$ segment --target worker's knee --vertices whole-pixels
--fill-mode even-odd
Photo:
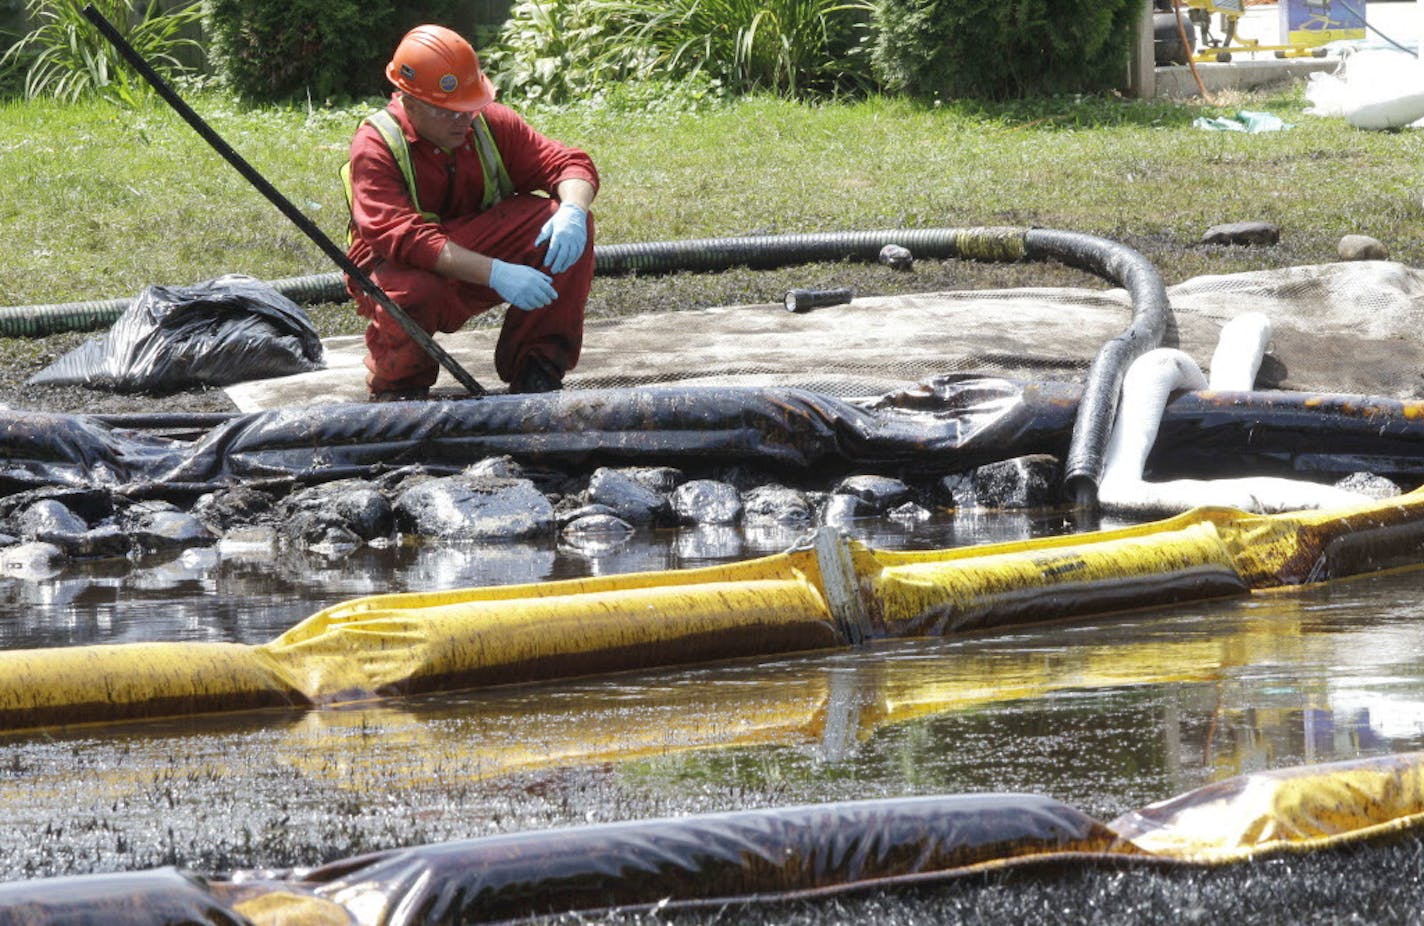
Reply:
[[[387,264],[371,276],[387,295],[428,330],[430,326],[420,316],[427,306],[441,306],[450,299],[452,286],[449,279],[433,272],[407,267],[397,267]]]

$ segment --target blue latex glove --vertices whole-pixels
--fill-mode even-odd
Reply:
[[[550,242],[544,264],[556,275],[566,270],[576,262],[584,252],[587,242],[586,211],[573,203],[564,202],[543,226],[535,242],[536,247],[546,241]]]
[[[524,311],[531,311],[547,305],[558,296],[549,276],[532,267],[492,259],[489,284],[506,302]]]

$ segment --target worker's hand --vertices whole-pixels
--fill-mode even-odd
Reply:
[[[522,310],[531,311],[547,305],[558,296],[549,276],[532,267],[494,259],[491,264],[489,284],[503,299]]]
[[[570,202],[563,202],[555,213],[543,226],[535,242],[536,247],[546,241],[550,242],[544,264],[555,274],[561,273],[575,263],[583,253],[587,243],[586,213],[584,209]]]

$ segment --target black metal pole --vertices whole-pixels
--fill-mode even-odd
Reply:
[[[82,9],[83,14],[178,114],[246,179],[313,241],[370,296],[396,320],[410,337],[453,376],[473,396],[483,396],[487,391],[415,322],[313,222],[278,191],[233,149],[190,107],[167,84],[162,78],[132,47],[107,19],[90,3]]]

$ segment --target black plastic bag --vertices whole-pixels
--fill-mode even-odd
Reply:
[[[244,275],[230,275],[187,287],[147,286],[104,336],[86,342],[27,380],[30,385],[77,385],[120,392],[169,393],[201,385],[218,386],[309,371],[323,367],[321,340],[303,309],[266,283]]]

